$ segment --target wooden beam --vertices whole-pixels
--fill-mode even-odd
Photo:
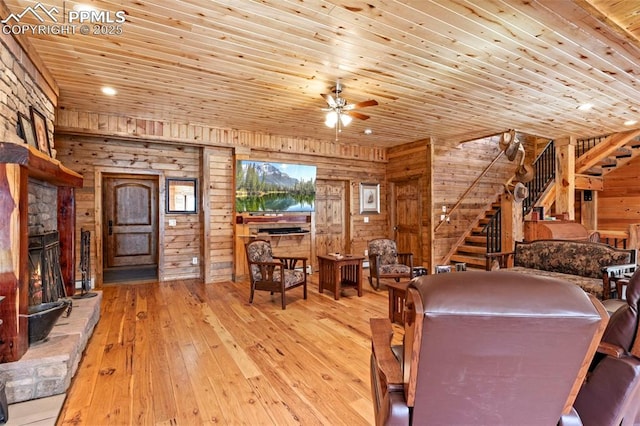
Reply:
[[[570,220],[574,220],[575,216],[575,148],[576,142],[574,137],[562,139],[555,141],[556,157],[556,195],[555,200],[557,214],[567,213]]]
[[[583,173],[590,168],[596,165],[602,159],[611,155],[619,148],[625,145],[634,138],[640,135],[640,129],[637,129],[624,132],[611,135],[581,156],[576,161],[576,165],[575,169],[576,173]]]
[[[575,174],[575,190],[588,190],[601,191],[604,189],[603,185],[603,178],[600,176],[593,176],[581,174]]]

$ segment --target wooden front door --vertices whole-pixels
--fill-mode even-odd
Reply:
[[[350,253],[350,233],[347,204],[349,186],[347,181],[317,180],[316,185],[315,215],[316,245],[316,255],[323,255],[336,252],[343,253]]]
[[[414,266],[418,266],[422,265],[421,223],[420,224],[421,212],[421,201],[420,184],[418,179],[392,182],[391,186],[392,190],[392,224],[394,232],[393,238],[396,240],[399,252],[409,252],[413,253],[413,260]]]
[[[103,179],[103,212],[104,270],[121,268],[144,267],[157,267],[158,257],[158,178],[154,176],[110,176]]]

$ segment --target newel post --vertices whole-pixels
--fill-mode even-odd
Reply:
[[[569,220],[575,220],[575,153],[576,141],[575,137],[562,138],[555,141],[556,161],[556,190],[555,209],[557,214],[567,213]]]

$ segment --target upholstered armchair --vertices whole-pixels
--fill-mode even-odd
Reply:
[[[282,309],[286,309],[286,300],[285,293],[290,290],[302,286],[303,288],[303,297],[307,300],[307,278],[306,274],[307,266],[307,257],[285,257],[273,255],[271,246],[269,241],[260,239],[256,239],[245,244],[245,248],[250,278],[251,290],[249,303],[253,302],[254,294],[255,290],[270,291],[272,295],[280,292],[281,298]],[[299,261],[301,264],[301,268],[295,268]]]
[[[394,278],[397,282],[401,278],[411,279],[413,276],[413,253],[398,253],[395,240],[390,239],[375,239],[368,242],[369,267],[370,269],[369,282],[376,290],[380,290],[380,278]],[[375,277],[375,286],[372,282]]]
[[[393,332],[388,318],[371,319],[372,344],[371,377],[376,425],[557,425],[580,424],[573,403],[605,327],[608,315],[601,303],[575,285],[564,281],[509,272],[490,272],[470,271],[463,274],[441,274],[416,277],[408,286],[405,306],[404,343],[398,347],[391,346]]]
[[[612,314],[586,380],[576,398],[575,407],[582,421],[585,426],[612,426],[640,424],[640,322],[639,318],[640,300],[640,272],[635,272],[629,281],[626,292],[626,303]],[[603,301],[605,305],[613,300]]]

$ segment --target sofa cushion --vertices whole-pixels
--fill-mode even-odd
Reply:
[[[514,266],[539,269],[547,271],[600,279],[600,295],[602,295],[602,268],[611,265],[627,264],[631,262],[631,254],[627,251],[616,250],[604,244],[556,240],[540,240],[529,243],[516,245],[514,260]]]

